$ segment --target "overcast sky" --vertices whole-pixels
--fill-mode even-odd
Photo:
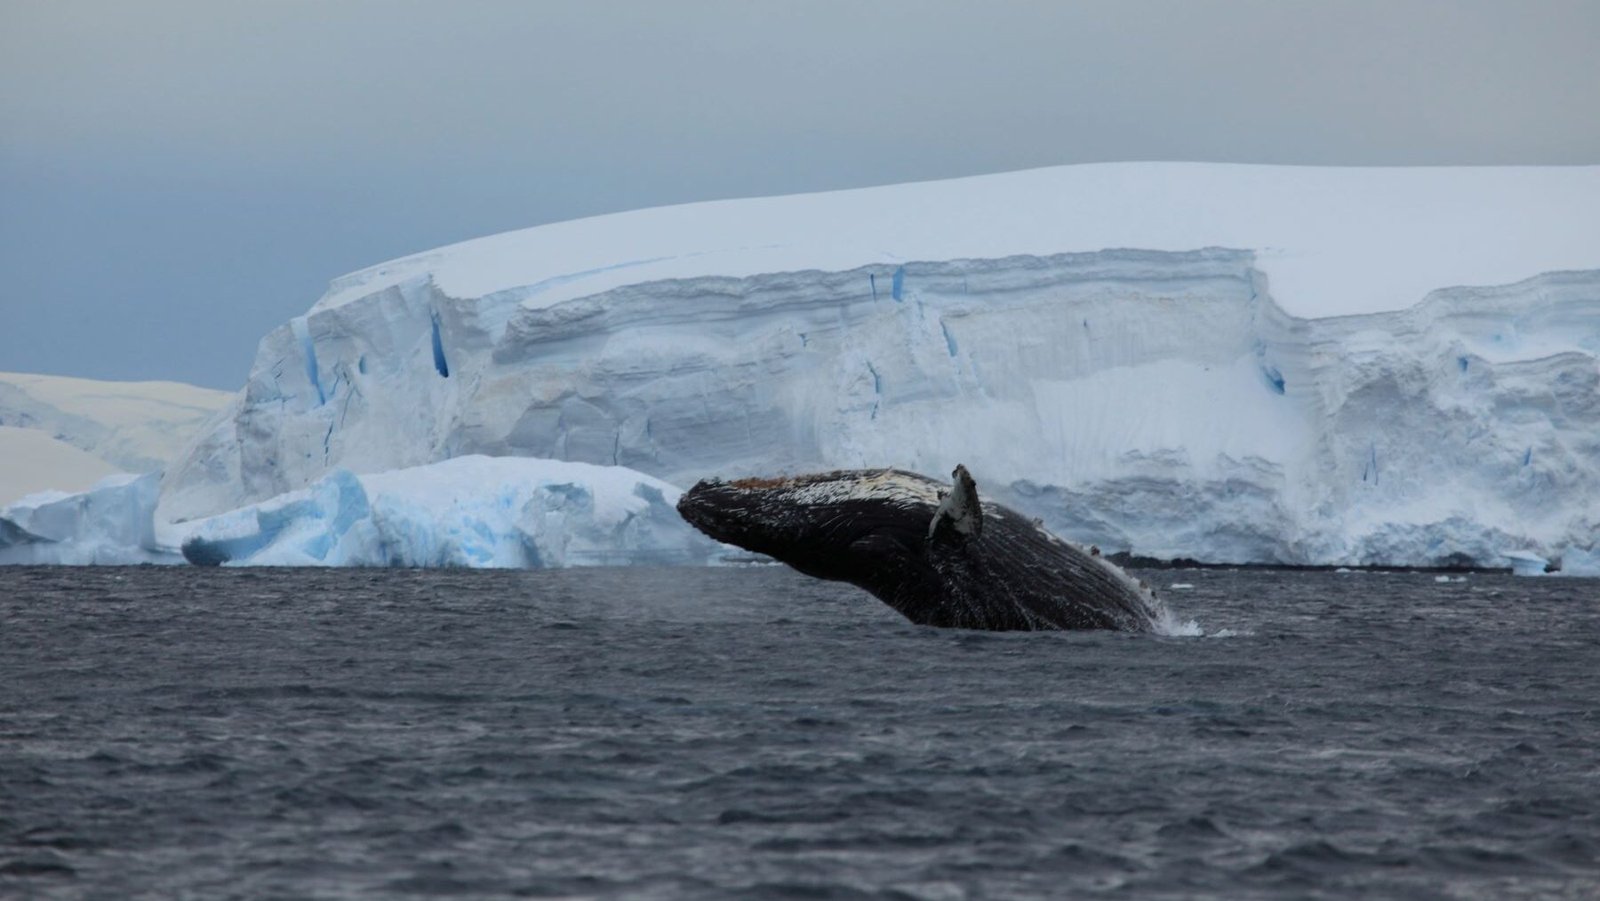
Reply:
[[[1183,0],[1179,2],[700,2],[540,2],[337,0],[291,2],[0,0],[0,368],[120,379],[171,378],[231,389],[244,383],[259,336],[312,305],[332,277],[382,260],[479,235],[586,215],[682,201],[863,186],[1083,161],[1188,160],[1355,165],[1600,164],[1600,2],[1342,2]]]

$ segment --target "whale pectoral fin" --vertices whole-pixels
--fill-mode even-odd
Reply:
[[[888,553],[904,553],[904,547],[890,536],[877,532],[872,532],[856,539],[849,544],[849,551],[854,554],[869,558],[876,559]]]
[[[846,553],[855,561],[862,578],[848,580],[874,591],[882,587],[881,580],[887,578],[892,583],[902,581],[909,570],[924,567],[923,548],[916,543],[915,533],[906,534],[887,531],[874,531],[857,538],[847,546]]]
[[[935,542],[944,534],[951,533],[965,539],[976,539],[981,536],[983,523],[982,509],[976,489],[976,484],[964,465],[957,464],[953,472],[953,485],[949,493],[941,492],[941,500],[930,522],[927,537],[929,543]]]

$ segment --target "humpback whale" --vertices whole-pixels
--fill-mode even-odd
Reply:
[[[685,520],[715,539],[772,557],[812,577],[851,583],[871,593],[916,624],[986,630],[1110,629],[1151,632],[1162,617],[1153,593],[1108,560],[1052,535],[1034,520],[1001,505],[979,499],[976,483],[964,465],[956,466],[950,487],[924,476],[895,469],[839,471],[790,477],[702,480],[681,497],[677,508]]]

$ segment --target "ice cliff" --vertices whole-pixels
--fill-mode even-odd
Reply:
[[[1504,565],[1506,552],[1594,560],[1600,508],[1600,169],[1327,169],[1179,164],[1071,166],[946,182],[646,210],[507,233],[395,261],[338,279],[315,307],[263,338],[246,389],[163,480],[156,525],[182,525],[301,491],[333,492],[339,471],[361,474],[424,466],[462,455],[521,456],[630,468],[681,486],[705,476],[884,465],[940,474],[965,461],[989,494],[1033,513],[1066,537],[1143,554],[1238,562]]]

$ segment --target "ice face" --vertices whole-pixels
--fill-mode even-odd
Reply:
[[[933,474],[966,460],[993,498],[1042,519],[1052,532],[1115,550],[1227,562],[1503,565],[1501,550],[1525,546],[1548,557],[1591,544],[1600,512],[1600,271],[1553,273],[1503,287],[1442,289],[1406,311],[1324,319],[1296,319],[1275,305],[1251,252],[1210,250],[1180,253],[1122,251],[904,265],[902,303],[870,289],[897,271],[798,272],[640,284],[547,307],[445,296],[427,282],[408,284],[307,317],[324,389],[320,395],[295,360],[305,344],[287,328],[265,339],[258,368],[236,411],[175,468],[163,489],[162,521],[210,515],[308,486],[336,467],[362,472],[418,466],[454,454],[522,455],[629,467],[684,486],[705,477],[891,466]],[[433,365],[435,313],[450,375]]]

